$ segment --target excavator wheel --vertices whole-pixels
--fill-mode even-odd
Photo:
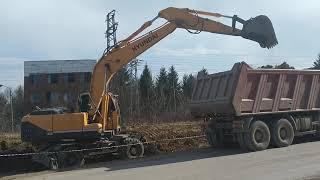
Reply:
[[[122,145],[127,145],[120,148],[120,152],[119,152],[121,159],[135,159],[141,157],[143,157],[144,153],[144,146],[142,142],[138,139],[137,138],[127,137],[129,138],[125,138]]]

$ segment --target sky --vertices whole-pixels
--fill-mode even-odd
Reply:
[[[117,34],[118,41],[124,39],[138,28],[145,22],[154,18],[161,9],[172,7],[186,8],[220,13],[228,15],[237,15],[243,19],[247,19],[263,14],[268,16],[272,22],[279,42],[278,46],[270,50],[261,48],[257,43],[238,37],[220,35],[203,32],[197,35],[190,34],[185,30],[179,29],[138,57],[142,62],[139,68],[141,70],[144,64],[148,64],[155,76],[161,67],[169,68],[173,64],[180,75],[187,73],[195,73],[204,67],[211,73],[231,69],[235,62],[244,61],[253,67],[257,67],[267,64],[280,64],[285,61],[299,69],[311,67],[315,59],[320,52],[319,37],[320,27],[319,18],[320,0],[284,0],[280,1],[276,0],[261,1],[247,0],[226,0],[222,1],[212,0],[142,0],[135,1],[129,0],[59,0],[1,0],[0,5],[0,83],[12,87],[23,84],[23,62],[33,60],[96,59],[100,57],[106,46],[104,34],[106,28],[105,23],[105,17],[107,13],[114,9],[116,10],[116,19],[119,23]],[[158,19],[153,28],[155,28],[166,21]],[[215,19],[224,23],[231,25],[231,20]]]

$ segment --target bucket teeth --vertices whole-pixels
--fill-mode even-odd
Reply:
[[[254,18],[252,18],[246,21],[243,26],[241,36],[244,38],[249,39],[255,41],[259,43],[261,47],[270,49],[277,45],[278,43],[274,29],[272,24],[270,20],[267,16],[263,15],[261,15]]]

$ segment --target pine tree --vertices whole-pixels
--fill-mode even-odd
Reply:
[[[191,99],[192,94],[193,86],[195,79],[195,77],[191,74],[187,75],[186,73],[183,77],[182,82],[182,87],[183,95],[185,100],[188,101]]]
[[[168,105],[169,111],[176,112],[177,110],[177,106],[178,106],[180,101],[179,96],[181,92],[181,88],[179,82],[178,83],[179,77],[178,79],[178,74],[175,69],[174,66],[172,66],[169,68],[168,79],[168,96],[169,100],[168,101]]]
[[[159,106],[158,107],[158,112],[162,112],[165,110],[168,97],[167,95],[169,94],[168,83],[168,79],[167,72],[163,66],[160,70],[159,74],[156,79],[155,85],[156,91],[156,96],[157,102]]]
[[[199,71],[197,75],[197,77],[201,76],[208,75],[208,73],[207,68],[206,70],[203,66],[202,70]]]
[[[312,69],[315,69],[320,70],[320,54],[319,54],[314,63]]]
[[[139,81],[139,88],[141,101],[142,111],[146,114],[148,118],[150,118],[153,112],[152,113],[153,94],[154,90],[153,86],[153,82],[151,72],[148,66],[146,65],[145,65]]]

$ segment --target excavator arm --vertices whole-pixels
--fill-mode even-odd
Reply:
[[[102,97],[107,93],[108,87],[113,75],[135,58],[174,31],[175,29],[180,28],[185,29],[190,32],[192,30],[197,31],[195,33],[199,33],[202,31],[241,37],[258,42],[261,47],[271,48],[277,44],[277,40],[270,20],[265,16],[261,16],[245,21],[235,16],[227,16],[216,13],[206,12],[187,9],[182,9],[170,7],[163,10],[153,19],[143,24],[139,29],[124,40],[119,42],[118,45],[108,52],[104,53],[100,60],[97,63],[94,69],[91,82],[90,93],[91,110],[89,111],[89,115],[95,117],[99,112],[99,108],[101,105]],[[167,20],[167,22],[161,26],[141,36],[137,36],[152,24],[157,18],[163,18]],[[207,18],[200,17],[200,15],[208,16],[230,18],[233,20],[232,27]],[[236,28],[236,22],[243,24],[242,30]]]

